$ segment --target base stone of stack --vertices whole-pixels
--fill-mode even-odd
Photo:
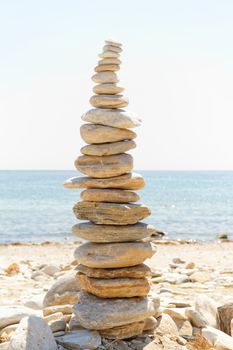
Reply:
[[[124,153],[121,154],[108,156],[91,156],[83,155],[78,157],[75,162],[75,167],[81,172],[89,176],[96,178],[105,178],[122,175],[131,171],[133,167],[133,158],[131,155]]]
[[[145,184],[145,182],[142,176],[138,174],[134,173],[130,173],[119,176],[110,178],[94,178],[83,176],[85,177],[75,177],[71,178],[64,182],[64,187],[67,188],[73,188],[71,189],[80,188],[113,188],[133,190],[138,190],[144,188]]]
[[[93,106],[97,108],[103,108],[110,109],[123,108],[127,106],[128,106],[128,98],[127,98],[122,95],[116,94],[118,95],[111,95],[105,94],[107,95],[102,94],[100,95],[95,95],[90,98],[90,104]]]
[[[126,129],[122,129],[114,127],[101,125],[93,124],[83,124],[80,128],[80,132],[81,136],[86,143],[89,144],[99,144],[110,142],[114,142],[133,139],[137,136],[136,135],[133,131]]]
[[[125,90],[123,89],[125,88],[115,85],[117,84],[97,84],[99,85],[95,85],[92,90],[93,90],[94,93],[99,94],[107,94],[112,95],[120,93]],[[103,68],[106,65],[102,65]]]
[[[79,264],[76,268],[77,271],[84,274],[89,277],[104,279],[123,278],[140,278],[151,277],[152,273],[150,267],[144,264],[142,264],[130,267],[116,268],[110,268],[106,269],[102,268],[92,268]]]
[[[136,147],[136,143],[132,140],[127,140],[125,141],[121,141],[117,142],[109,143],[87,145],[81,148],[80,152],[86,155],[99,156],[105,156],[119,154],[123,153],[135,148]]]
[[[137,336],[142,334],[144,330],[144,321],[139,321],[141,322],[136,322],[129,324],[116,327],[99,331],[100,335],[105,338],[110,339],[125,339]]]
[[[131,112],[121,109],[105,109],[95,108],[97,109],[92,109],[88,111],[84,114],[82,116],[82,120],[87,122],[99,124],[107,126],[111,126],[111,127],[124,129],[133,128],[137,127],[141,125],[141,120],[137,117],[135,113]],[[103,141],[105,139],[102,139],[102,143]],[[126,139],[128,138],[127,136]]]
[[[82,289],[101,298],[126,298],[146,296],[149,292],[150,287],[147,278],[123,278],[105,279],[95,278],[89,277],[82,273],[78,273],[77,278],[79,281]]]
[[[131,225],[136,223],[150,215],[150,209],[144,205],[138,204],[111,203],[103,202],[92,202],[84,201],[76,203],[73,209],[75,215],[78,219],[85,220],[90,220],[96,224],[113,225]]]
[[[142,263],[147,259],[152,257],[156,251],[154,246],[150,243],[139,242],[121,243],[105,243],[101,244],[88,242],[75,249],[74,255],[80,264],[93,268],[117,268],[133,266],[138,265]]]
[[[156,234],[156,229],[151,225],[144,223],[138,223],[134,225],[119,226],[117,225],[96,225],[90,222],[83,222],[85,223],[80,223],[73,226],[72,230],[73,234],[91,242],[98,243],[124,242],[141,240],[152,235],[155,236]]]
[[[73,310],[75,314],[79,319],[81,324],[84,328],[96,330],[103,330],[141,321],[155,314],[159,307],[159,298],[153,298],[153,300],[149,297],[122,298],[112,299],[105,299],[99,298],[84,291],[80,292],[80,293],[78,303],[74,305]]]

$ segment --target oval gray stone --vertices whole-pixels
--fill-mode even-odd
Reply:
[[[132,225],[120,226],[116,225],[96,225],[90,222],[86,222],[84,223],[79,223],[73,226],[72,229],[73,234],[91,242],[98,243],[123,242],[127,242],[132,241],[141,240],[152,235],[152,234],[156,234],[156,229],[151,225],[144,223],[139,223]]]
[[[82,192],[81,193],[81,199],[85,201],[108,202],[119,203],[125,203],[136,202],[140,199],[139,195],[135,192],[126,190],[116,189],[87,189]]]
[[[123,141],[120,141],[111,143],[97,144],[87,145],[81,148],[80,152],[86,155],[99,156],[104,156],[118,154],[123,153],[135,148],[136,147],[136,143],[132,140],[129,141],[127,140]]]
[[[135,242],[113,243],[105,243],[101,244],[97,243],[92,243],[88,242],[80,246],[75,250],[74,254],[75,258],[80,264],[93,268],[118,268],[138,265],[142,263],[147,259],[151,258],[156,252],[155,247],[151,243],[145,242]]]
[[[116,74],[114,72],[108,71],[104,71],[106,72],[102,72],[96,73],[93,77],[92,75],[92,80],[96,83],[100,84],[109,83],[117,83],[119,81]]]
[[[116,85],[117,84],[99,84],[93,87],[93,92],[97,94],[107,94],[112,95],[120,93],[124,90],[124,88]]]
[[[82,138],[86,143],[90,144],[94,143],[95,144],[111,142],[116,142],[118,141],[134,139],[136,137],[136,133],[130,130],[117,128],[115,127],[101,125],[91,124],[85,124],[80,127],[80,133]]]
[[[94,222],[95,224],[114,225],[125,225],[134,224],[145,218],[151,214],[150,209],[144,205],[138,204],[109,203],[103,202],[91,202],[83,201],[75,204],[73,208],[74,213],[77,218],[83,220],[88,220]]]
[[[159,300],[153,300],[149,297],[144,297],[108,299],[99,298],[86,292],[82,291],[80,294],[79,302],[74,306],[74,312],[80,321],[81,325],[86,328],[90,328],[94,330],[98,330],[111,328],[143,320],[148,317],[153,316],[157,311],[159,307]]]
[[[122,153],[124,154],[105,156],[90,156],[84,155],[80,156],[76,159],[75,164],[76,169],[85,174],[94,178],[105,178],[122,175],[131,171],[133,167],[133,158],[130,154]]]
[[[137,127],[141,125],[141,121],[134,113],[120,109],[103,109],[95,108],[97,109],[92,109],[83,114],[81,118],[85,121],[87,122],[99,124],[112,127],[125,129]]]
[[[104,108],[108,109],[123,108],[127,106],[129,102],[127,98],[122,95],[106,95],[103,94],[99,95],[93,95],[90,99],[89,101],[91,105],[97,108]]]

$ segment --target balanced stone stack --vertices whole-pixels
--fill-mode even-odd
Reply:
[[[73,228],[73,234],[88,241],[76,249],[75,257],[79,264],[77,276],[82,290],[80,294],[78,303],[74,306],[74,312],[80,324],[87,329],[98,330],[102,336],[110,339],[131,337],[142,333],[146,327],[154,321],[150,317],[155,314],[159,306],[159,300],[148,296],[150,289],[148,278],[151,273],[149,267],[142,263],[155,253],[155,248],[145,239],[157,231],[151,226],[140,221],[150,215],[150,209],[144,205],[136,203],[141,198],[135,191],[143,188],[145,184],[143,177],[132,172],[133,166],[133,157],[126,152],[136,147],[134,140],[137,135],[131,129],[140,125],[141,121],[131,112],[121,109],[128,106],[128,99],[121,94],[124,89],[117,85],[118,78],[115,72],[119,70],[121,62],[119,58],[122,48],[120,43],[108,39],[102,52],[92,80],[98,84],[93,88],[94,94],[89,101],[94,108],[88,111],[82,116],[82,120],[86,122],[80,129],[81,137],[88,144],[81,148],[82,155],[75,160],[75,168],[87,176],[71,178],[64,183],[66,188],[82,188],[81,197],[82,201],[78,202],[73,209],[75,216],[79,219],[88,221],[76,224]]]

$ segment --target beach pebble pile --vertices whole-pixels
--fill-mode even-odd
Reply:
[[[74,255],[79,264],[77,268],[77,279],[82,287],[78,302],[74,306],[74,313],[79,321],[80,325],[87,329],[98,330],[101,336],[111,339],[123,339],[142,334],[147,320],[156,313],[159,307],[159,299],[149,297],[150,287],[148,279],[151,275],[150,268],[144,264],[145,260],[152,257],[156,250],[152,243],[142,240],[156,234],[155,228],[140,221],[150,216],[150,209],[144,205],[139,203],[140,197],[135,191],[143,188],[145,184],[143,177],[133,173],[133,157],[127,152],[136,147],[135,141],[136,133],[130,129],[140,126],[141,122],[135,114],[123,108],[128,107],[128,100],[122,93],[124,89],[117,84],[119,80],[116,73],[120,68],[120,54],[122,50],[122,43],[107,40],[100,56],[101,60],[95,68],[95,75],[91,78],[96,84],[93,89],[94,94],[90,99],[90,103],[94,108],[88,111],[82,116],[82,121],[87,122],[80,127],[80,135],[87,145],[81,148],[82,155],[75,160],[75,168],[86,176],[76,177],[65,181],[65,188],[84,188],[81,194],[82,201],[75,204],[73,210],[77,219],[86,221],[73,226],[73,234],[88,241],[76,249]]]

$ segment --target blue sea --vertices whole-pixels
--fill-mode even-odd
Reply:
[[[206,241],[212,241],[216,239],[216,234],[223,231],[228,233],[229,238],[233,238],[233,172],[207,172],[197,171],[193,172],[183,171],[140,171],[147,183],[146,188],[140,191],[142,202],[150,207],[152,215],[145,221],[168,233],[168,239],[190,239]],[[72,212],[72,207],[79,199],[80,190],[63,189],[63,183],[67,178],[78,175],[73,171],[0,171],[0,243],[23,241],[31,242],[52,241],[71,241],[78,238],[72,237],[71,228],[77,221]]]

